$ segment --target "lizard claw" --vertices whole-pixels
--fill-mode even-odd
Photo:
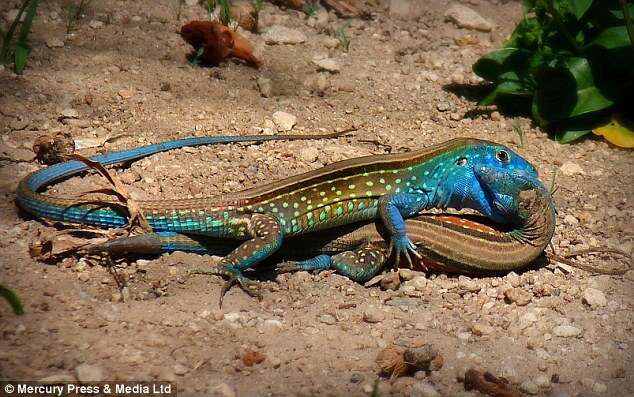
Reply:
[[[398,269],[401,255],[404,255],[407,260],[410,270],[413,266],[412,259],[410,253],[421,260],[422,256],[417,252],[415,244],[406,236],[396,236],[390,240],[390,244],[388,252],[388,258],[394,250],[395,254],[395,260],[394,265],[395,269]]]
[[[217,275],[226,277],[229,279],[224,283],[220,292],[219,303],[219,308],[221,308],[225,294],[237,283],[241,285],[240,286],[246,293],[252,297],[262,300],[261,288],[259,283],[248,278],[241,274],[241,272],[234,270],[230,270],[222,268],[213,268],[209,269],[194,269],[187,272],[190,274],[196,274]]]
[[[248,295],[261,301],[263,298],[260,284],[241,275],[237,275],[235,276],[231,276],[224,284],[220,292],[219,303],[219,308],[222,308],[222,305],[225,294],[236,284],[239,284],[243,291],[247,293]]]

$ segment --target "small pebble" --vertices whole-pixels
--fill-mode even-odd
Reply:
[[[582,331],[578,328],[570,325],[561,325],[553,328],[553,333],[555,336],[562,337],[576,337],[580,335]]]
[[[442,101],[444,102],[441,102],[437,103],[436,107],[438,111],[444,112],[449,110],[450,108],[450,107],[449,103]]]
[[[363,319],[365,322],[372,323],[378,323],[384,320],[385,318],[385,313],[381,310],[373,306],[369,306],[364,310],[363,315]]]
[[[607,391],[607,385],[606,385],[603,383],[599,382],[595,382],[592,387],[592,389],[595,393],[602,394],[606,393]]]
[[[181,376],[186,374],[189,372],[189,368],[179,363],[178,363],[173,366],[173,370],[175,374]]]
[[[271,79],[266,78],[262,77],[258,77],[257,81],[257,85],[260,93],[262,97],[269,98],[273,96],[272,91],[272,83]]]
[[[64,47],[64,41],[63,41],[60,39],[55,37],[51,37],[46,40],[46,45],[50,48],[59,48]]]
[[[70,108],[65,108],[61,113],[62,117],[67,118],[75,118],[75,119],[79,117],[79,114],[77,110]]]
[[[539,389],[538,385],[534,382],[530,380],[526,380],[520,384],[520,390],[524,391],[526,393],[531,395],[535,395],[539,393]]]
[[[586,304],[593,308],[602,307],[607,306],[607,300],[603,292],[597,289],[593,288],[587,288],[583,293],[582,301]]]
[[[494,332],[494,328],[485,324],[477,323],[472,326],[472,333],[475,335],[479,336],[488,335]]]
[[[571,162],[565,162],[560,168],[561,171],[564,175],[571,176],[579,174],[581,175],[585,174],[584,171],[581,166],[575,163]]]
[[[426,381],[416,382],[412,387],[412,391],[410,396],[415,397],[440,397],[440,393],[437,391],[433,385]]]
[[[106,380],[103,369],[96,365],[92,365],[83,363],[85,364],[78,365],[75,369],[75,375],[78,381],[82,383],[99,382]]]
[[[328,36],[330,37],[326,37],[323,41],[323,44],[326,48],[331,49],[333,49],[339,46],[340,43],[338,39]]]
[[[320,153],[318,149],[314,147],[310,146],[302,148],[299,152],[299,155],[300,159],[308,163],[312,163],[316,161],[318,158]]]
[[[100,21],[96,20],[92,20],[89,22],[89,26],[93,29],[98,29],[104,26],[104,23]]]
[[[321,69],[325,70],[331,73],[339,73],[341,69],[341,67],[339,63],[335,60],[331,58],[315,58],[311,61]]]
[[[336,319],[333,315],[329,314],[324,314],[320,316],[319,316],[318,320],[322,323],[329,325],[333,325],[336,324],[337,320]]]
[[[485,32],[489,32],[493,29],[494,25],[493,23],[483,17],[474,10],[464,5],[458,4],[453,4],[445,13],[445,18],[458,26],[463,28]]]
[[[276,319],[268,319],[264,321],[263,325],[263,329],[266,331],[273,332],[277,332],[284,328],[282,322]]]
[[[510,288],[503,293],[507,301],[514,303],[518,306],[524,306],[531,302],[533,295],[529,292],[525,291],[524,289],[518,288]]]
[[[266,44],[297,44],[305,42],[307,38],[305,34],[298,30],[289,28],[279,25],[274,25],[269,28],[261,37],[265,40]]]
[[[381,279],[380,284],[381,289],[386,290],[391,290],[395,291],[398,290],[401,284],[399,272],[389,272]]]
[[[123,99],[129,99],[133,97],[136,93],[136,91],[131,89],[123,89],[118,91],[118,95]]]
[[[579,220],[577,218],[570,214],[566,214],[564,218],[564,223],[570,226],[576,226],[579,224]]]
[[[550,387],[550,379],[547,375],[543,374],[541,374],[537,376],[533,380],[537,386],[544,389]]]
[[[277,111],[272,115],[273,121],[277,127],[278,131],[283,132],[290,131],[295,125],[297,120],[296,116],[286,112],[282,111]]]
[[[228,384],[224,383],[216,384],[209,387],[208,391],[208,395],[212,397],[236,397],[236,392]]]

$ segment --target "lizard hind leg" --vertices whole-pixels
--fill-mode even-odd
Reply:
[[[252,239],[246,241],[225,257],[214,267],[210,269],[200,269],[194,270],[190,273],[197,274],[219,275],[227,278],[228,282],[222,287],[219,303],[221,308],[224,295],[234,284],[239,283],[245,292],[253,296],[260,297],[259,284],[244,275],[243,271],[254,266],[268,257],[278,250],[282,244],[284,235],[280,222],[276,217],[263,214],[252,214],[239,220],[246,226],[248,232]]]
[[[375,276],[384,266],[388,258],[384,249],[375,247],[370,245],[350,251],[345,251],[332,256],[324,255],[320,255],[307,260],[295,262],[285,262],[276,267],[279,272],[287,272],[304,270],[307,271],[320,271],[328,269],[334,269],[338,273],[358,282],[364,282]]]
[[[362,283],[367,281],[379,273],[384,266],[388,257],[384,249],[369,245],[352,251],[348,251],[337,254],[332,257],[332,267],[339,273],[355,281]]]

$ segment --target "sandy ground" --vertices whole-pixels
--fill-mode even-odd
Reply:
[[[70,258],[53,265],[32,260],[27,249],[40,230],[55,230],[17,212],[14,192],[20,178],[40,167],[33,159],[31,145],[38,136],[68,130],[76,140],[89,144],[116,137],[103,147],[82,149],[83,154],[122,149],[192,135],[274,133],[273,113],[282,110],[298,117],[293,133],[321,133],[357,126],[355,134],[332,140],[220,146],[179,150],[147,158],[117,172],[136,198],[200,197],[241,189],[359,155],[404,151],[464,135],[506,143],[536,165],[545,181],[551,181],[556,170],[558,223],[553,245],[559,254],[590,247],[613,247],[632,253],[634,234],[631,172],[634,168],[633,154],[594,138],[566,147],[555,142],[524,118],[510,118],[489,109],[477,113],[469,85],[478,82],[469,65],[501,42],[521,16],[519,3],[474,0],[464,3],[497,25],[489,34],[460,28],[444,20],[447,3],[429,0],[419,19],[408,21],[391,16],[384,5],[372,5],[372,20],[353,20],[346,30],[351,42],[348,54],[336,46],[335,31],[345,22],[332,15],[322,20],[308,20],[304,14],[266,5],[261,16],[261,31],[278,24],[304,32],[307,41],[293,45],[266,45],[260,35],[248,35],[266,64],[260,71],[230,60],[215,70],[190,66],[184,58],[189,49],[176,33],[183,21],[207,18],[200,6],[185,6],[179,23],[173,3],[144,0],[132,2],[106,0],[92,3],[72,34],[66,35],[61,2],[51,1],[41,4],[32,37],[33,52],[24,76],[16,76],[7,65],[0,72],[0,194],[0,280],[22,297],[27,313],[17,318],[0,303],[0,379],[165,380],[177,383],[180,395],[333,395],[370,395],[377,378],[380,395],[445,396],[477,396],[461,383],[466,368],[477,367],[503,377],[524,393],[548,396],[633,396],[633,338],[634,274],[625,260],[599,254],[576,258],[583,264],[621,271],[621,275],[599,275],[553,264],[501,277],[473,278],[409,272],[397,291],[363,286],[332,273],[282,275],[263,283],[264,299],[258,303],[236,287],[226,295],[223,313],[215,308],[222,282],[219,277],[187,276],[187,270],[215,263],[219,258],[182,253],[122,261],[118,272],[128,285],[122,295],[106,268],[81,258]],[[409,347],[432,343],[444,357],[443,369],[390,380],[379,375],[375,359],[381,349],[392,344]],[[52,188],[51,193],[66,196],[106,184],[97,176],[75,177]],[[339,74],[319,70],[313,57],[330,56],[341,66]],[[265,361],[248,367],[250,352],[260,353]],[[16,0],[1,3],[2,14],[18,5]],[[270,80],[271,92],[261,93],[264,79]]]

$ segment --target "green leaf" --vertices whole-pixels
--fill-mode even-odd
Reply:
[[[562,62],[555,63],[552,67],[542,68],[537,75],[537,87],[533,107],[533,114],[547,124],[605,109],[613,105],[613,101],[605,97],[599,89],[595,86],[590,65],[585,58],[575,57],[577,58],[569,58]]]
[[[625,26],[615,26],[606,29],[600,33],[597,37],[588,44],[589,46],[593,45],[597,45],[609,50],[632,45],[631,43]]]
[[[28,57],[31,50],[28,44],[28,35],[29,35],[39,2],[39,0],[31,0],[28,7],[25,18],[21,25],[18,39],[16,44],[14,58],[15,70],[17,74],[21,74],[26,66]]]
[[[540,122],[540,125],[544,126],[550,123],[564,119],[569,115],[576,101],[575,94],[575,85],[574,80],[571,75],[561,68],[551,67],[544,67],[539,69],[536,76],[537,86],[535,91],[532,109],[534,118]]]
[[[516,81],[503,81],[495,86],[495,87],[486,97],[479,101],[479,105],[483,106],[487,106],[495,103],[499,95],[529,96],[533,95],[530,91],[526,90],[524,86],[520,82]]]
[[[591,133],[591,130],[568,130],[560,132],[556,136],[557,141],[563,144],[570,143],[581,138],[582,137],[587,135]]]
[[[622,20],[624,19],[624,14],[622,9],[618,9],[613,10],[608,11],[615,17]],[[626,6],[628,7],[630,16],[634,16],[634,3],[631,3]]]
[[[22,16],[28,5],[28,0],[25,0],[22,4],[16,17],[9,28],[7,32],[4,34],[3,39],[2,47],[0,53],[0,60],[4,63],[8,63],[10,58],[9,53],[10,45],[14,35],[16,29]]]
[[[26,45],[33,21],[36,14],[36,11],[39,4],[39,0],[31,0],[28,10],[23,23],[20,28],[20,34],[19,32],[18,42],[26,46]]]
[[[571,13],[579,20],[580,20],[593,3],[593,0],[568,0],[568,8]]]
[[[8,301],[16,315],[20,315],[25,314],[21,303],[19,299],[15,293],[9,289],[1,285],[0,286],[0,296],[1,296]]]
[[[570,58],[565,62],[568,67],[568,70],[574,78],[576,83],[576,92],[577,98],[576,103],[568,117],[573,117],[607,108],[613,105],[613,101],[605,97],[597,87],[595,86],[590,65],[585,58],[578,57],[576,58]]]
[[[479,76],[486,80],[495,81],[499,75],[507,71],[521,69],[527,62],[528,56],[527,52],[511,47],[495,50],[481,57],[473,66],[473,71]]]
[[[30,52],[30,47],[25,47],[18,43],[16,45],[14,58],[15,70],[16,74],[21,74],[26,66],[28,56]]]
[[[522,2],[522,6],[524,14],[526,14],[534,10],[537,0],[523,0]]]

